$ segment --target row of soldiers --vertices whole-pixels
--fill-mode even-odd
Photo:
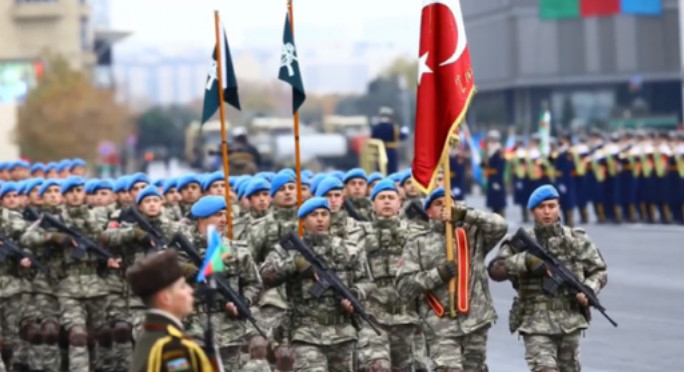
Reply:
[[[451,371],[486,371],[486,336],[496,317],[491,301],[484,257],[501,241],[509,227],[502,217],[457,204],[451,211],[444,209],[446,192],[440,187],[425,197],[413,186],[410,170],[384,177],[357,169],[329,174],[301,173],[304,203],[297,208],[296,173],[291,170],[230,178],[230,203],[223,198],[226,186],[223,174],[189,175],[153,183],[142,173],[111,180],[86,179],[69,173],[78,172],[79,162],[71,160],[61,178],[28,178],[32,166],[18,161],[7,166],[10,180],[0,186],[2,236],[22,248],[2,263],[2,314],[3,355],[7,369],[38,371],[82,371],[123,372],[131,367],[132,348],[144,332],[154,330],[147,311],[161,302],[155,277],[129,284],[124,280],[124,272],[143,257],[168,248],[178,249],[189,279],[195,276],[199,262],[192,260],[192,251],[205,255],[209,226],[216,226],[223,234],[225,272],[219,274],[251,308],[264,334],[240,321],[235,302],[209,303],[198,295],[194,312],[178,326],[190,337],[202,341],[208,314],[212,314],[219,358],[226,370],[340,370],[397,371],[437,369]],[[523,322],[512,330],[527,333],[528,362],[532,371],[576,371],[566,366],[577,366],[579,333],[588,323],[575,314],[584,302],[559,296],[550,307],[540,298],[542,266],[538,259],[510,248],[502,251],[498,260],[506,265],[492,265],[490,274],[498,280],[519,276],[526,292],[520,294]],[[532,194],[528,205],[541,229],[533,232],[541,242],[560,233],[565,239],[554,239],[549,247],[563,252],[565,261],[582,254],[584,264],[571,267],[597,293],[605,283],[605,263],[584,232],[560,226],[548,204],[560,198],[546,189]],[[287,250],[279,243],[302,222],[306,244],[343,280],[379,325],[380,335],[358,320],[349,300],[310,290],[320,279],[309,261]],[[469,309],[451,317],[435,311],[434,303],[448,304],[447,284],[460,273],[464,272]],[[466,257],[459,262],[445,259],[445,220],[459,225],[467,244]],[[195,365],[188,354],[160,347],[156,361],[165,371],[183,371]],[[535,308],[566,320],[562,328],[547,322]],[[155,370],[147,361],[134,360],[132,371]],[[563,335],[570,337],[559,355],[551,346],[564,340]],[[190,241],[190,248],[173,245],[179,235]],[[422,299],[427,292],[432,296],[431,307]],[[39,263],[49,268],[38,270]]]
[[[665,133],[640,131],[628,131],[606,135],[593,129],[588,135],[577,138],[567,133],[551,141],[549,151],[543,151],[541,137],[534,134],[526,145],[519,140],[509,152],[501,147],[501,135],[496,131],[490,131],[487,136],[483,171],[486,181],[487,206],[497,213],[502,213],[507,205],[506,183],[511,185],[514,204],[520,206],[523,220],[527,221],[529,216],[525,206],[531,192],[541,184],[553,184],[560,193],[564,222],[571,226],[576,222],[575,211],[579,213],[579,223],[589,223],[590,208],[594,211],[597,223],[643,223],[684,224],[684,132]]]

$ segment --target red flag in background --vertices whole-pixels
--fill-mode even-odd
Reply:
[[[596,16],[605,16],[612,15],[620,13],[620,0],[581,0],[580,5],[580,11],[581,17]]]
[[[429,192],[433,189],[436,172],[439,167],[443,152],[448,150],[448,142],[450,135],[463,120],[469,104],[475,92],[474,79],[461,8],[459,0],[425,0],[422,10],[418,73],[417,104],[415,129],[414,156],[412,167],[413,176],[419,189],[424,192]]]

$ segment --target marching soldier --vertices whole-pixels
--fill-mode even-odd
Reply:
[[[165,250],[137,261],[127,272],[127,280],[134,295],[149,308],[145,315],[143,330],[136,344],[132,359],[131,372],[172,372],[177,371],[200,372],[215,372],[214,364],[207,356],[203,349],[186,334],[183,327],[183,320],[193,312],[193,288],[186,281],[186,273],[179,263],[178,256],[174,250]]]
[[[345,197],[343,192],[344,186],[341,180],[335,177],[329,176],[320,183],[316,191],[316,197],[323,197],[327,198],[329,202],[330,218],[330,226],[329,233],[334,236],[337,236],[343,239],[357,242],[362,232],[358,222],[349,216],[347,212],[343,207]]]
[[[400,129],[398,125],[393,122],[394,112],[390,107],[381,107],[379,111],[379,122],[373,126],[371,136],[371,138],[383,141],[385,146],[387,157],[387,170],[388,174],[394,173],[398,171],[399,163],[399,153],[398,153],[400,142],[405,140],[408,136],[408,128],[404,127]]]
[[[493,130],[487,134],[487,142],[486,157],[483,161],[483,171],[487,181],[486,204],[491,211],[505,217],[505,210],[507,203],[507,195],[504,175],[506,166],[506,162],[500,142],[500,132]]]
[[[468,208],[460,202],[450,211],[444,209],[445,191],[441,188],[432,192],[424,204],[425,211],[432,218],[431,229],[421,230],[408,239],[398,266],[396,285],[400,295],[406,301],[427,298],[433,306],[426,307],[427,301],[421,301],[420,313],[429,325],[426,335],[430,358],[438,370],[453,371],[486,371],[486,346],[488,331],[496,319],[496,314],[492,303],[484,260],[487,254],[507,232],[507,225],[504,219],[497,214],[483,212]],[[463,256],[457,261],[446,259],[445,227],[447,219],[464,226],[453,231]],[[449,302],[448,282],[464,272],[471,273],[458,279],[462,286],[458,290],[462,297],[457,315],[453,317],[446,313]]]
[[[557,152],[554,165],[557,172],[556,177],[556,184],[560,194],[560,199],[561,207],[564,213],[563,219],[568,226],[573,226],[574,222],[573,210],[576,208],[576,188],[577,172],[575,155],[572,148],[571,137],[568,133],[560,137],[560,146]]]
[[[360,216],[367,221],[371,220],[373,216],[373,211],[372,204],[366,195],[368,187],[367,177],[365,171],[360,168],[354,168],[346,173],[343,179],[345,194],[345,198],[349,200]]]
[[[521,209],[522,220],[524,223],[528,223],[529,217],[528,212],[525,206],[525,200],[529,187],[529,180],[530,174],[527,169],[527,160],[526,160],[528,151],[525,147],[522,139],[516,139],[515,149],[511,157],[512,179],[511,183],[513,187],[513,196],[514,204],[519,205]]]
[[[179,204],[181,198],[179,193],[176,187],[177,180],[171,179],[164,182],[162,188],[162,193],[164,200],[163,206],[164,208],[164,213],[167,218],[173,221],[180,221],[183,217]]]
[[[179,178],[177,181],[176,187],[181,196],[179,204],[183,218],[190,216],[190,210],[194,203],[195,203],[201,198],[201,183],[197,176],[190,174]]]
[[[621,149],[619,157],[620,165],[619,179],[621,195],[620,199],[623,216],[631,223],[636,223],[638,214],[637,212],[638,198],[638,183],[641,167],[638,161],[639,151],[639,145],[632,142],[632,135],[628,133],[623,136],[621,143]]]
[[[581,293],[573,295],[564,290],[553,296],[543,291],[542,281],[550,273],[543,260],[527,252],[519,252],[508,240],[504,240],[497,257],[490,265],[490,276],[497,281],[503,281],[511,277],[517,287],[518,297],[511,310],[510,325],[511,332],[518,331],[523,338],[525,346],[525,358],[531,372],[580,372],[579,347],[582,332],[589,326],[588,319],[583,316],[588,303],[586,296]],[[528,207],[534,216],[535,226],[527,232],[562,262],[589,288],[597,295],[606,284],[607,279],[606,265],[599,251],[591,241],[584,230],[567,228],[559,222],[560,213],[559,194],[552,185],[544,185],[535,190],[530,197]]]

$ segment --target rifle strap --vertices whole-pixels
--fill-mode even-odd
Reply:
[[[458,266],[457,281],[457,311],[460,313],[465,314],[469,312],[470,308],[470,294],[471,290],[470,285],[471,270],[470,253],[470,249],[466,231],[462,228],[456,228],[455,231],[456,261]]]

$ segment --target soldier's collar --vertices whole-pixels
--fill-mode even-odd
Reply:
[[[182,321],[172,314],[166,311],[159,309],[149,309],[147,313],[157,315],[165,318],[171,321],[175,327],[182,331],[184,329],[183,326]]]

